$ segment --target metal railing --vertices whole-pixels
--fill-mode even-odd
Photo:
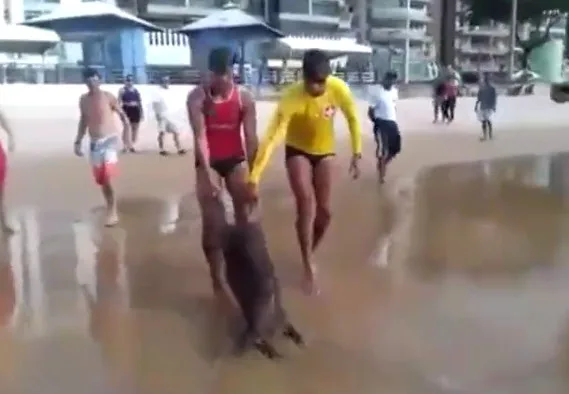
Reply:
[[[7,63],[0,65],[0,83],[59,84],[78,84],[83,83],[83,66],[62,64],[54,65],[35,64],[25,65]],[[136,76],[145,73],[147,77],[147,83],[157,84],[163,76],[168,76],[172,84],[197,84],[200,80],[200,71],[194,68],[183,66],[147,66],[142,69],[133,69],[126,73],[122,70],[110,69],[103,66],[94,66],[99,72],[104,82],[110,84],[123,82],[126,74],[133,74],[136,83]],[[244,83],[250,85],[285,85],[299,80],[301,76],[299,69],[269,69],[262,71],[249,67],[244,74]],[[334,74],[352,84],[374,84],[378,79],[376,73],[369,71],[345,71]]]

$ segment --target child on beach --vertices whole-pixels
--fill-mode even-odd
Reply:
[[[497,95],[495,87],[491,83],[490,78],[488,73],[485,73],[479,89],[475,106],[475,111],[482,127],[482,135],[480,139],[481,141],[485,141],[488,139],[493,139],[493,128],[492,117],[496,110],[497,100]]]

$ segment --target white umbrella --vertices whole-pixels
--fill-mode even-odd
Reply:
[[[58,30],[58,26],[62,23],[74,21],[78,23],[91,19],[104,19],[118,28],[125,27],[140,27],[147,31],[164,31],[160,27],[135,16],[113,5],[104,2],[94,1],[60,6],[50,13],[25,21],[24,25],[43,27]]]
[[[5,24],[0,24],[0,52],[15,53],[42,53],[55,45],[61,41],[59,36],[55,31],[35,27],[19,25]]]

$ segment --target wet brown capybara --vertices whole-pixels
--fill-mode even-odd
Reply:
[[[254,347],[265,356],[271,359],[281,358],[281,354],[276,349],[272,343],[277,334],[281,334],[294,342],[297,346],[304,346],[303,337],[288,320],[287,315],[281,303],[281,296],[279,283],[274,271],[274,267],[270,257],[261,225],[257,223],[252,223],[245,225],[227,225],[224,242],[225,273],[228,284],[234,294],[243,314],[245,325],[243,332],[237,338],[236,349],[239,354]]]

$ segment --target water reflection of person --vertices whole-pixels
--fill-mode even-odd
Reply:
[[[83,292],[89,311],[89,331],[94,341],[100,346],[104,360],[113,376],[113,381],[121,387],[129,382],[133,365],[132,358],[132,338],[130,330],[128,307],[128,293],[124,283],[125,231],[118,229],[106,229],[101,236],[100,240],[95,241],[96,250],[95,254],[94,283],[82,285]]]
[[[3,388],[2,392],[10,391],[7,389],[18,383],[19,378],[16,369],[19,364],[15,338],[11,335],[13,327],[17,323],[18,307],[20,299],[19,295],[21,290],[21,253],[21,249],[14,248],[14,245],[21,244],[21,236],[18,234],[8,240],[6,237],[0,237],[0,379]]]

